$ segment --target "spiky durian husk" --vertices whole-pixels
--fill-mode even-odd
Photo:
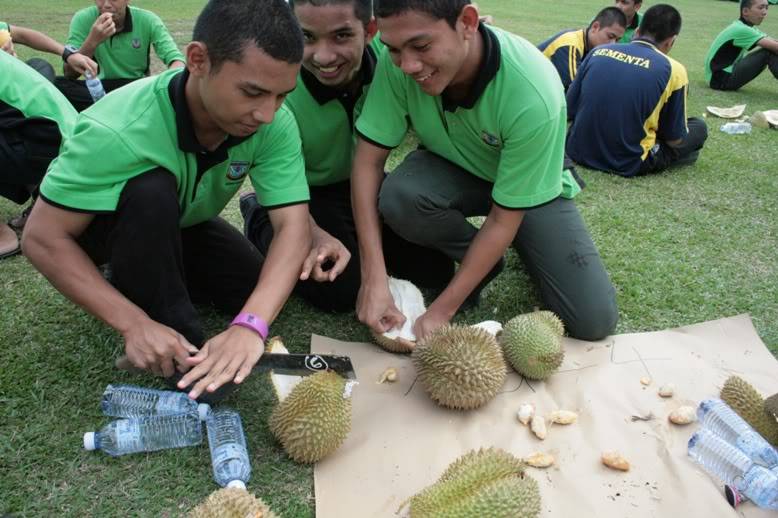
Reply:
[[[306,463],[314,463],[337,449],[344,441],[351,428],[351,398],[343,392],[347,381],[333,371],[317,373],[306,378],[295,387],[286,399],[276,406],[270,418],[270,429],[289,455],[297,462]]]
[[[263,501],[243,489],[235,488],[223,488],[212,493],[206,500],[190,511],[189,518],[278,518]]]
[[[467,518],[477,516],[500,518],[533,518],[539,515],[541,502],[537,483],[526,474],[522,462],[510,454],[501,450],[491,448],[469,452],[449,466],[438,481],[410,499],[410,518]]]
[[[477,408],[493,398],[503,385],[507,374],[507,369],[499,346],[493,336],[482,329],[469,326],[448,325],[440,328],[418,344],[412,355],[421,383],[433,400],[446,407],[460,409],[470,409]]]
[[[499,342],[507,360],[518,373],[528,378],[538,380],[545,380],[558,369],[564,358],[564,351],[561,340],[564,330],[562,323],[555,314],[549,311],[539,311],[516,316],[506,323],[499,337]]]
[[[773,446],[778,446],[778,422],[764,409],[764,400],[759,392],[745,380],[737,376],[731,376],[726,381],[720,393],[721,399],[734,410]]]

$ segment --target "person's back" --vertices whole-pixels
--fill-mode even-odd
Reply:
[[[757,77],[765,68],[769,68],[775,78],[778,78],[778,40],[769,37],[756,27],[763,22],[768,12],[768,0],[740,0],[740,18],[729,25],[715,38],[706,56],[705,67],[706,82],[715,90],[737,90]]]
[[[687,138],[686,101],[688,79],[685,67],[666,55],[677,34],[662,33],[661,26],[666,25],[661,16],[665,11],[678,14],[674,8],[659,4],[647,12],[637,36],[631,43],[607,45],[594,50],[583,64],[578,77],[568,92],[568,118],[573,121],[569,130],[566,151],[573,160],[588,167],[629,177],[659,171],[668,167],[675,154],[669,149],[665,155],[662,144],[679,145]],[[694,120],[695,136],[699,124]],[[680,31],[680,14],[676,21]]]

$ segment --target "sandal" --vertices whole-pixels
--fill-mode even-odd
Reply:
[[[0,259],[13,256],[19,254],[21,251],[21,246],[18,237],[11,227],[7,225],[0,225]]]

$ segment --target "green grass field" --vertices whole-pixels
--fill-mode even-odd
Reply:
[[[97,405],[107,383],[124,382],[161,386],[153,377],[131,377],[114,369],[113,362],[123,348],[117,335],[60,296],[21,256],[0,262],[0,511],[18,516],[178,516],[214,490],[207,446],[113,459],[81,448],[82,434],[108,423]],[[710,137],[697,165],[654,177],[629,180],[585,170],[580,171],[589,186],[577,199],[616,286],[621,313],[618,332],[646,331],[689,324],[745,312],[750,313],[763,340],[775,352],[778,346],[778,131],[756,129],[750,136],[731,136],[719,132],[720,120],[708,118]],[[274,399],[267,379],[254,375],[229,402],[242,413],[254,470],[249,488],[285,517],[314,516],[312,469],[289,461],[271,437],[266,422]],[[728,106],[747,102],[747,112],[778,108],[778,84],[767,73],[738,93],[713,92],[704,85],[703,64],[709,41],[737,15],[737,3],[717,0],[681,0],[674,3],[684,15],[684,27],[672,55],[686,65],[691,80],[689,114],[701,116],[706,105]],[[517,0],[480,0],[482,11],[494,15],[496,23],[536,43],[563,28],[583,26],[603,4],[592,0],[571,0],[555,4]],[[292,297],[273,327],[293,352],[307,351],[311,332],[349,341],[368,340],[368,334],[352,315],[324,315]],[[489,287],[480,307],[458,318],[466,323],[495,318],[504,321],[539,304],[516,256],[510,253],[507,270]],[[72,12],[91,3],[85,0],[0,0],[0,20],[44,31],[63,41]],[[133,4],[158,12],[181,45],[185,44],[203,0],[137,0]],[[210,329],[215,333],[227,323],[229,317],[203,309]],[[778,13],[772,13],[761,27],[769,34],[778,35]],[[0,221],[12,216],[22,208],[0,200]],[[235,201],[226,210],[227,218],[239,225],[240,219]],[[35,53],[16,47],[23,59]],[[60,70],[58,59],[48,56]]]

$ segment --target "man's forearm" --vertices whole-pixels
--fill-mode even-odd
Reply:
[[[383,161],[366,161],[361,158],[358,150],[355,156],[351,182],[352,186],[352,206],[357,234],[360,255],[361,269],[363,281],[368,280],[373,276],[386,277],[386,272],[382,245],[380,220],[377,207],[378,195],[383,178]]]
[[[13,27],[14,40],[33,49],[61,56],[64,50],[64,46],[45,34],[32,29],[21,27]]]
[[[30,261],[51,283],[59,291],[69,299],[122,334],[147,316],[144,311],[130,301],[105,280],[89,258],[73,239],[66,237],[54,239],[42,239],[35,237],[29,237],[25,234],[23,241],[24,252]]]

